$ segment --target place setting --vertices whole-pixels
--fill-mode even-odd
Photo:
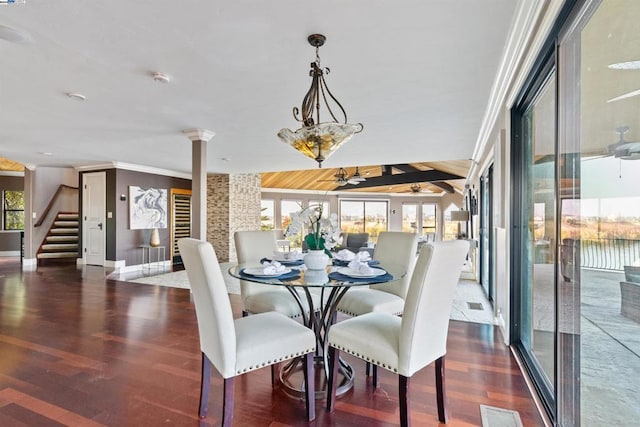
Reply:
[[[304,254],[299,250],[294,250],[292,251],[273,251],[273,254],[269,257],[265,257],[261,259],[261,263],[265,262],[270,263],[275,261],[286,267],[299,266],[304,265]]]
[[[384,269],[379,267],[375,267],[378,263],[372,265],[369,261],[362,261],[358,259],[354,259],[345,266],[339,266],[329,274],[329,278],[338,281],[353,282],[384,283],[393,280],[393,276]]]
[[[370,266],[374,266],[379,264],[379,261],[371,259],[370,253],[366,251],[362,251],[355,253],[347,249],[342,249],[333,255],[333,265],[340,267],[347,267],[351,262],[355,261],[368,264]]]
[[[263,259],[260,266],[244,268],[240,270],[240,275],[257,278],[266,279],[277,279],[282,280],[295,279],[299,277],[300,273],[300,269],[291,268],[278,261],[274,260],[268,261]]]

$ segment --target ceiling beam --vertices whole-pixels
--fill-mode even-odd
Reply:
[[[455,191],[454,187],[449,184],[445,182],[430,182],[430,184],[440,188],[444,190],[444,191],[448,193],[453,194]]]
[[[344,190],[359,188],[367,188],[384,186],[426,182],[433,183],[441,181],[460,179],[464,179],[464,177],[432,169],[427,171],[420,171],[389,175],[385,175],[378,177],[367,178],[366,181],[356,185],[349,184],[337,188]]]
[[[393,164],[395,165],[390,165],[391,167],[396,169],[404,173],[415,172],[421,171],[420,170],[409,164]]]

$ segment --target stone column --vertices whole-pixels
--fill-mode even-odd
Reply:
[[[206,240],[207,236],[207,167],[206,163],[207,159],[207,142],[216,134],[212,131],[201,129],[192,129],[183,131],[192,142],[192,214],[191,237],[202,240]]]

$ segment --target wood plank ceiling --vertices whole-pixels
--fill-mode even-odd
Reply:
[[[298,170],[291,171],[262,173],[262,187],[272,189],[361,192],[372,193],[413,193],[411,186],[417,184],[420,188],[419,192],[426,194],[439,194],[443,192],[462,191],[465,179],[469,171],[471,164],[471,160],[457,160],[451,161],[429,163],[429,162],[382,166],[378,165],[358,166],[359,173],[367,180],[357,185],[337,185],[335,176],[338,168],[324,169]],[[356,166],[344,167],[350,178],[356,172]]]

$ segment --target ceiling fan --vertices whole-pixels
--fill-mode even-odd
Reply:
[[[336,185],[340,186],[344,186],[348,184],[357,185],[366,180],[359,172],[359,168],[357,166],[354,175],[350,177],[346,170],[343,168],[339,168],[337,172],[334,175],[334,179],[330,180],[318,180],[318,182],[335,182]]]
[[[612,155],[616,158],[619,158],[625,160],[633,160],[640,159],[640,142],[630,142],[624,140],[624,134],[629,130],[628,126],[617,127],[615,131],[619,133],[619,139],[616,143],[608,145],[607,148],[606,156]]]
[[[412,184],[411,184],[408,191],[402,191],[405,193],[416,194],[427,193],[431,193],[433,192],[425,187],[423,187],[418,183],[414,183]]]

